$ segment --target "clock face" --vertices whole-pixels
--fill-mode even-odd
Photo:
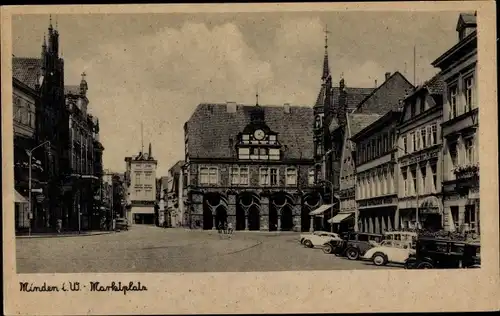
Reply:
[[[262,130],[259,129],[254,132],[254,137],[258,140],[262,140],[264,138],[265,134],[263,130]]]

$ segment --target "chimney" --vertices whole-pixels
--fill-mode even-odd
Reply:
[[[377,83],[377,79],[375,79],[375,88],[377,88],[378,84]]]
[[[234,113],[236,112],[236,108],[237,108],[236,102],[228,101],[226,103],[227,109],[227,113]]]
[[[286,113],[290,113],[290,103],[284,103],[284,112]]]
[[[385,79],[386,81],[390,78],[391,74],[390,72],[386,72],[385,75]]]

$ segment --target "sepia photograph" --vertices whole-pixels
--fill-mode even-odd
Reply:
[[[12,238],[13,271],[25,278],[12,287],[19,292],[48,292],[75,291],[75,282],[57,284],[29,278],[56,274],[197,273],[359,271],[400,273],[428,276],[423,270],[453,270],[453,275],[465,275],[482,270],[481,256],[485,238],[484,222],[498,220],[498,205],[480,204],[480,163],[485,159],[478,115],[497,104],[481,94],[485,80],[479,80],[483,55],[478,54],[478,35],[482,20],[477,9],[455,7],[445,10],[299,10],[158,12],[59,12],[46,7],[43,13],[11,14],[11,46],[1,61],[11,69],[11,78],[1,77],[9,89],[11,108],[2,106],[2,118],[8,110],[10,155],[3,167],[12,169],[3,183],[5,192],[13,190],[12,198],[4,206]],[[90,292],[121,292],[125,294],[153,290],[141,277],[105,282],[82,282]],[[496,171],[483,171],[483,178]]]

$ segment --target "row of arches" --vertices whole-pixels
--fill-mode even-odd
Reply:
[[[244,192],[236,196],[235,225],[233,226],[235,230],[261,230],[261,206],[260,197],[257,193],[251,192]],[[292,195],[284,192],[280,192],[271,196],[269,200],[269,211],[268,215],[269,230],[274,231],[278,230],[285,231],[289,231],[293,230],[295,225],[293,211],[295,204],[295,200]],[[203,198],[203,229],[208,230],[220,227],[224,227],[228,222],[228,203],[226,197],[219,193],[206,193]],[[310,226],[310,212],[320,205],[322,196],[311,194],[305,196],[301,208],[301,231],[308,231]]]

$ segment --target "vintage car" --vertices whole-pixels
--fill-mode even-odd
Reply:
[[[407,241],[411,242],[412,246],[412,248],[416,248],[416,243],[418,236],[418,232],[414,231],[387,231],[383,233],[384,239],[385,240]]]
[[[405,264],[406,261],[411,254],[415,253],[415,251],[412,247],[411,241],[384,240],[379,245],[367,250],[365,254],[362,256],[362,260],[369,260],[373,262],[377,266],[383,266],[389,263]]]
[[[339,242],[339,241],[330,242],[323,244],[323,252],[330,254],[334,254],[338,256],[345,256],[351,260],[357,260],[360,256],[364,255],[367,250],[377,245],[382,241],[383,237],[381,234],[364,233],[356,232],[348,232],[341,236],[343,240]]]
[[[425,237],[419,237],[417,241],[416,252],[405,261],[405,269],[428,269],[439,268],[443,269],[450,268],[479,268],[481,263],[480,256],[480,245],[479,241],[462,240]]]
[[[317,246],[321,246],[328,242],[332,240],[337,240],[337,241],[341,240],[341,237],[336,233],[329,232],[323,231],[315,231],[315,232],[307,234],[301,234],[300,239],[300,243],[309,248],[312,248]]]

